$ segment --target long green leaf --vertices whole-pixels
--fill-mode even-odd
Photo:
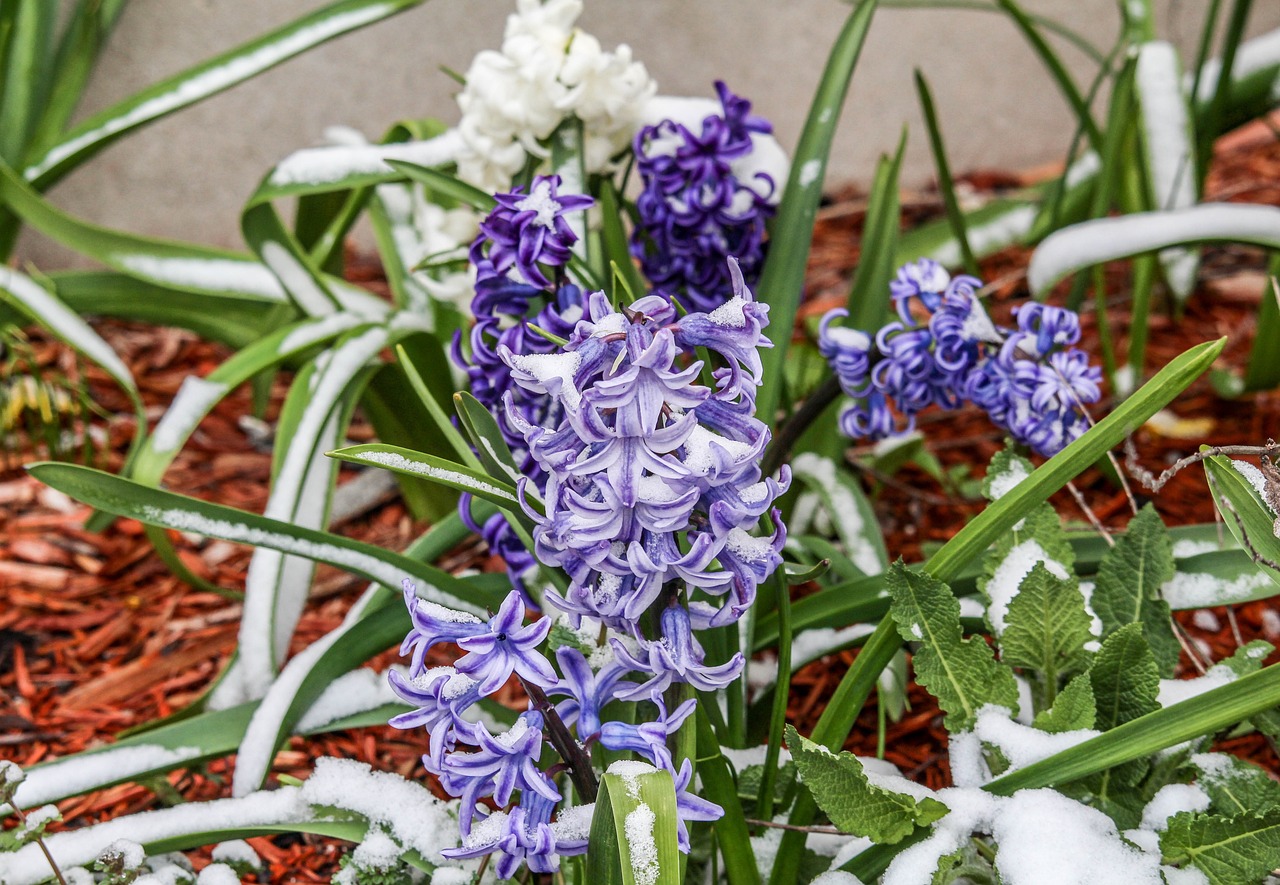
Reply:
[[[900,217],[899,176],[907,141],[907,132],[905,127],[893,159],[883,156],[879,160],[869,199],[858,263],[852,283],[847,307],[853,328],[869,332],[880,328],[889,309],[888,287],[896,268],[903,262],[899,262]]]
[[[1280,340],[1280,290],[1275,281],[1280,272],[1280,254],[1273,257],[1269,265],[1268,276],[1261,298],[1254,341],[1244,379],[1244,390],[1249,391],[1265,390],[1280,386],[1280,349],[1273,346],[1274,341]]]
[[[343,0],[175,75],[83,121],[62,140],[23,170],[23,177],[42,188],[61,178],[64,174],[124,134],[227,89],[331,39],[420,4],[424,0]]]
[[[1280,564],[1280,513],[1273,512],[1251,483],[1231,459],[1221,456],[1213,456],[1204,462],[1214,496],[1214,502],[1232,534],[1251,555]],[[1258,568],[1275,582],[1280,585],[1280,570],[1258,561]],[[1255,475],[1255,479],[1265,483],[1266,479]],[[1280,489],[1275,489],[1273,494],[1280,495]]]
[[[299,528],[290,524],[232,508],[152,488],[90,468],[74,465],[47,462],[30,465],[28,470],[41,481],[92,506],[145,523],[263,547],[324,562],[387,587],[398,587],[406,576],[418,582],[420,595],[444,605],[479,614],[499,605],[503,594],[477,590],[443,571],[383,549],[324,532]]]
[[[966,272],[976,277],[981,272],[968,241],[965,220],[956,195],[954,180],[951,174],[944,141],[930,88],[922,73],[917,69],[914,75],[916,90],[926,126],[937,175],[937,185],[942,198],[953,237],[960,251],[961,261]]]
[[[1177,246],[1214,242],[1233,242],[1261,246],[1268,249],[1280,249],[1280,208],[1270,206],[1208,203],[1180,210],[1133,213],[1122,217],[1100,218],[1069,227],[1048,236],[1035,251],[1028,267],[1028,282],[1034,296],[1044,295],[1057,281],[1070,274],[1093,265]]]
[[[784,365],[796,313],[802,292],[805,271],[824,175],[836,127],[848,88],[877,4],[875,0],[860,0],[851,13],[835,42],[804,125],[774,228],[787,234],[774,240],[757,288],[761,299],[770,304],[773,347],[762,352],[763,383],[757,398],[757,413],[770,423],[781,401]]]
[[[519,504],[515,487],[493,479],[487,474],[446,459],[400,447],[381,444],[361,444],[340,449],[327,453],[330,457],[348,462],[387,469],[404,475],[422,477],[489,501],[505,509],[518,508]]]
[[[49,86],[47,71],[53,55],[53,32],[58,10],[54,4],[46,3],[20,2],[6,22],[11,29],[4,52],[0,54],[3,70],[0,76],[0,157],[12,164],[21,162],[45,99]]]
[[[591,881],[615,885],[681,885],[681,865],[677,842],[676,794],[671,773],[633,762],[618,764],[603,776],[596,802],[587,854],[587,871]],[[635,771],[619,768],[624,765],[635,767]]]

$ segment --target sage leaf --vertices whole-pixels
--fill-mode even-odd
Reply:
[[[1161,675],[1171,678],[1176,668],[1181,649],[1173,632],[1169,605],[1160,596],[1160,587],[1172,578],[1175,570],[1171,542],[1167,530],[1152,506],[1148,503],[1131,521],[1126,532],[1102,558],[1091,603],[1103,626],[1103,637],[1109,637],[1127,624],[1140,623]]]
[[[1280,809],[1273,809],[1261,815],[1249,812],[1229,817],[1220,815],[1182,812],[1170,818],[1167,830],[1161,834],[1160,845],[1166,862],[1176,864],[1190,862],[1203,872],[1212,885],[1253,885],[1263,880],[1271,870],[1280,865]]]
[[[962,637],[959,603],[946,585],[928,574],[912,572],[899,560],[889,570],[887,584],[892,600],[891,612],[902,639],[921,643],[913,659],[917,678],[938,700],[946,715],[945,726],[952,733],[971,728],[979,708],[989,703],[1003,706],[1013,711],[1018,710],[1018,693],[1012,671],[998,663],[983,639]]]
[[[786,741],[803,782],[835,826],[845,832],[869,838],[878,843],[896,843],[912,833],[917,825],[927,825],[946,815],[949,809],[941,802],[927,797],[920,799],[873,784],[869,779],[862,763],[856,756],[846,752],[835,754],[824,747],[799,735],[793,726],[787,726]]]

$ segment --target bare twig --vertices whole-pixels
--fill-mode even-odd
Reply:
[[[517,675],[534,706],[543,716],[548,728],[548,738],[568,766],[570,778],[585,803],[594,802],[597,796],[598,785],[589,757],[584,749],[574,738],[543,690]]]
[[[1125,466],[1149,492],[1157,493],[1178,473],[1185,468],[1201,462],[1212,456],[1252,455],[1274,459],[1280,452],[1280,446],[1270,439],[1264,446],[1245,445],[1215,446],[1179,459],[1157,476],[1152,472],[1138,463],[1138,454],[1131,436],[1125,439]]]
[[[807,833],[831,835],[842,835],[841,831],[833,827],[819,826],[801,826],[783,823],[748,818],[745,822],[751,826],[755,826]]]
[[[1106,542],[1110,546],[1115,546],[1115,542],[1110,533],[1102,523],[1087,502],[1083,495],[1075,485],[1074,482],[1068,481],[1067,489],[1083,512],[1090,523]]]

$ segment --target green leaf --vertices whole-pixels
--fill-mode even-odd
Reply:
[[[1130,522],[1127,531],[1104,556],[1100,564],[1091,601],[1092,607],[1102,622],[1104,639],[1123,627],[1135,623],[1140,624],[1162,676],[1173,676],[1180,654],[1180,646],[1173,631],[1169,605],[1160,596],[1161,587],[1173,577],[1175,571],[1171,540],[1163,523],[1151,504],[1147,504]]]
[[[895,843],[912,833],[916,825],[927,825],[947,814],[948,810],[944,804],[931,798],[919,800],[905,793],[899,793],[870,782],[861,762],[856,756],[846,752],[834,754],[826,748],[799,735],[792,726],[786,728],[786,742],[791,751],[801,778],[820,807],[841,831],[869,838],[878,843]]]
[[[1280,535],[1277,531],[1280,514],[1273,512],[1254,487],[1235,466],[1235,462],[1223,456],[1213,456],[1205,460],[1204,465],[1214,496],[1214,502],[1231,533],[1255,560],[1266,559],[1273,563],[1280,563]],[[1280,571],[1263,562],[1258,562],[1258,568],[1280,585]]]
[[[1083,729],[1093,729],[1096,723],[1096,707],[1090,677],[1087,673],[1074,677],[1058,695],[1050,709],[1042,711],[1036,715],[1033,724],[1039,730],[1051,733],[1058,733]]]
[[[1130,624],[1116,631],[1104,641],[1094,660],[1089,675],[1097,710],[1095,727],[1103,732],[1159,709],[1157,698],[1159,686],[1159,675],[1155,660],[1138,624]]]
[[[94,507],[150,524],[277,550],[323,562],[388,587],[398,587],[406,576],[418,583],[419,595],[438,603],[478,614],[497,608],[505,594],[481,591],[440,570],[390,551],[325,532],[300,528],[285,522],[145,486],[84,466],[46,462],[30,465],[27,469],[39,480]]]
[[[600,885],[681,885],[681,864],[677,841],[677,820],[674,782],[669,772],[654,769],[645,763],[616,763],[602,778],[592,821],[586,862],[589,880]],[[636,767],[635,773],[621,766]]]
[[[963,266],[966,272],[976,276],[980,271],[968,241],[964,215],[961,211],[947,157],[944,141],[930,88],[922,73],[917,68],[914,75],[916,89],[929,138],[930,146],[937,174],[938,189],[943,199],[947,219],[954,239],[960,251]]]
[[[1206,203],[1184,209],[1131,213],[1123,216],[1098,218],[1064,228],[1046,237],[1033,254],[1027,270],[1028,283],[1034,296],[1040,297],[1065,276],[1094,265],[1178,246],[1220,242],[1230,242],[1255,245],[1268,249],[1280,249],[1280,208],[1270,206]]]
[[[401,447],[375,443],[352,446],[328,452],[329,457],[352,463],[378,467],[406,475],[421,477],[487,500],[505,509],[519,511],[519,504],[514,486],[495,480],[488,475],[452,461]]]
[[[494,196],[460,180],[456,175],[402,160],[387,157],[384,162],[411,180],[424,184],[434,191],[485,213],[491,211],[495,205]]]
[[[817,494],[822,501],[849,558],[862,576],[882,574],[887,564],[887,553],[875,514],[860,486],[844,471],[839,470],[835,462],[812,453],[804,453],[795,457],[791,464],[793,476]]]
[[[1280,288],[1275,281],[1280,274],[1280,255],[1275,255],[1268,266],[1268,280],[1264,287],[1258,314],[1256,332],[1243,383],[1245,392],[1271,389],[1280,386],[1280,349],[1268,346],[1268,342],[1280,340]]]
[[[1207,876],[1212,885],[1255,885],[1263,880],[1270,871],[1280,866],[1280,808],[1263,814],[1245,813],[1229,817],[1218,815],[1181,812],[1170,818],[1167,829],[1160,835],[1160,846],[1166,863],[1181,864],[1190,862]]]
[[[420,4],[424,0],[344,0],[303,17],[250,42],[198,64],[88,118],[22,171],[26,179],[45,187],[124,134],[227,89],[331,39]]]
[[[710,723],[704,701],[700,701],[695,712],[697,737],[697,774],[702,783],[705,797],[724,808],[724,816],[714,824],[713,832],[719,845],[726,878],[731,885],[760,885],[760,872],[751,852],[740,849],[749,844],[750,834],[746,824],[742,804],[738,797],[733,774],[729,763],[722,753],[720,744]]]
[[[849,322],[853,328],[870,332],[881,326],[889,309],[888,285],[899,265],[898,247],[901,221],[900,214],[899,175],[907,141],[907,132],[904,127],[895,156],[891,159],[882,155],[879,160],[868,201],[858,262],[848,298]]]
[[[758,394],[757,413],[770,423],[781,401],[784,365],[796,313],[800,299],[825,170],[840,113],[877,4],[875,0],[860,0],[851,12],[835,42],[822,75],[798,143],[773,229],[787,234],[774,240],[757,288],[762,300],[770,304],[773,346],[762,353],[764,383]]]
[[[1019,592],[1009,604],[999,645],[1001,659],[1005,664],[1034,671],[1044,679],[1049,699],[1056,695],[1059,677],[1083,670],[1089,657],[1084,645],[1093,639],[1090,630],[1091,620],[1085,608],[1084,599],[1074,580],[1062,580],[1050,573],[1043,563],[1037,563],[1020,585]]]
[[[1088,673],[1094,697],[1096,713],[1095,728],[1104,732],[1158,710],[1159,671],[1140,624],[1132,623],[1118,630],[1104,641]],[[1090,781],[1090,787],[1102,801],[1110,800],[1115,787],[1131,787],[1139,782],[1147,770],[1147,759],[1137,759],[1101,774]]]
[[[936,697],[946,714],[945,726],[953,733],[971,727],[981,707],[989,703],[1004,706],[1016,712],[1018,707],[1018,693],[1012,671],[1000,665],[981,637],[962,638],[959,603],[946,585],[930,575],[911,572],[899,561],[889,568],[887,586],[892,598],[891,612],[903,641],[922,643],[913,658],[917,679]]]
[[[523,476],[517,468],[511,452],[492,413],[482,405],[469,392],[459,392],[454,395],[455,408],[465,431],[476,448],[477,457],[493,478],[516,483]]]
[[[1210,798],[1211,808],[1218,813],[1230,816],[1245,813],[1261,813],[1280,808],[1280,785],[1262,767],[1227,753],[1205,753],[1191,756],[1191,764],[1201,773],[1196,783]]]

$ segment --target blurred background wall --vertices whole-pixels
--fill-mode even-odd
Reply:
[[[340,39],[122,140],[72,175],[50,194],[54,203],[75,215],[106,226],[240,249],[239,209],[266,170],[293,150],[322,143],[324,128],[336,124],[355,127],[374,140],[399,118],[429,116],[455,121],[457,84],[439,68],[465,71],[477,50],[498,46],[513,0],[436,0]],[[921,68],[932,86],[954,170],[1027,167],[1063,158],[1072,138],[1072,116],[1037,59],[1006,17],[981,11],[884,8],[877,11],[834,146],[827,184],[868,181],[878,155],[893,149],[904,124],[911,132],[903,183],[915,187],[930,180],[932,168],[912,82],[912,69]],[[850,8],[839,0],[588,0],[580,24],[607,48],[628,42],[666,94],[715,95],[711,83],[720,77],[774,122],[784,146],[793,147],[832,41]],[[323,5],[318,0],[130,0],[86,97],[80,116],[89,115],[145,86]],[[1105,51],[1118,33],[1118,0],[1023,0],[1025,9],[1057,17]],[[1158,0],[1157,34],[1177,42],[1190,60],[1208,0]],[[18,257],[49,269],[71,263],[66,252],[34,233],[26,233]],[[1097,66],[1086,54],[1055,40],[1084,90]],[[1280,1],[1254,3],[1252,34],[1280,27]]]

